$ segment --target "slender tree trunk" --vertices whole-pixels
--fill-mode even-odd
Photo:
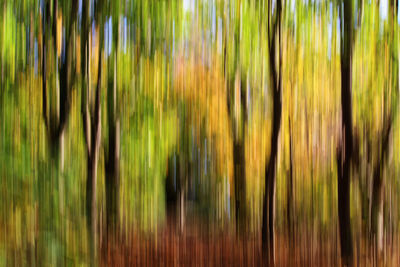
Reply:
[[[114,71],[113,78],[108,85],[108,98],[107,96],[108,104],[108,154],[106,164],[106,202],[107,224],[107,230],[115,230],[118,225],[119,209],[119,178],[119,164],[120,142],[120,130],[119,121],[116,108],[117,98],[117,53],[115,53],[114,62]]]
[[[89,16],[89,3],[83,0],[82,11],[82,46],[84,53],[82,58],[81,67],[83,78],[81,106],[84,134],[84,139],[86,143],[87,165],[86,201],[86,207],[89,245],[91,257],[91,264],[96,266],[97,252],[97,205],[96,201],[97,183],[97,171],[99,154],[101,137],[101,108],[100,104],[101,94],[102,51],[103,37],[100,29],[99,48],[98,58],[99,57],[97,82],[93,104],[93,113],[90,112],[90,86],[91,82],[90,73],[90,57],[89,32],[90,23]]]
[[[352,50],[353,42],[352,3],[348,1],[343,1],[341,15],[341,23],[342,27],[341,38],[341,96],[342,118],[342,136],[337,155],[338,177],[338,200],[339,228],[342,260],[343,264],[348,265],[353,264],[353,244],[350,217],[350,171],[353,147],[352,120],[352,102],[351,98],[352,84]]]
[[[373,186],[371,210],[371,237],[375,244],[375,248],[378,256],[382,253],[383,249],[383,194],[384,190],[383,181],[382,177],[374,177]]]
[[[166,213],[168,227],[175,230],[177,219],[177,213],[178,191],[177,184],[179,179],[179,163],[178,156],[174,155],[168,159],[168,163],[167,176],[165,182],[166,207],[167,215]]]
[[[290,245],[292,248],[293,236],[293,185],[293,168],[292,147],[292,135],[291,120],[289,116],[289,149],[290,157],[289,155],[290,162],[287,189],[287,212],[288,232]]]
[[[245,155],[244,136],[241,141],[234,141],[234,173],[235,198],[236,206],[235,204],[236,212],[236,218],[237,230],[238,234],[242,233],[243,235],[246,231],[246,188],[246,184],[245,177],[246,177]]]
[[[240,101],[240,113],[242,118],[242,123],[238,123],[238,119],[231,118],[234,139],[233,142],[233,149],[234,171],[235,203],[236,213],[235,211],[236,220],[237,234],[242,235],[246,234],[247,228],[246,222],[247,222],[246,188],[246,169],[245,146],[245,126],[247,123],[247,111],[245,91],[246,91],[246,79],[242,79],[240,76],[240,86],[238,89],[232,82],[231,88],[234,90],[232,91],[239,90]],[[235,127],[239,127],[238,129]]]
[[[120,182],[119,171],[119,122],[112,129],[113,133],[109,139],[113,138],[111,145],[115,147],[109,151],[110,155],[113,155],[111,160],[107,166],[106,175],[106,199],[107,225],[108,229],[115,230],[118,225],[119,211],[119,186]],[[110,139],[108,144],[110,145]],[[109,134],[112,132],[110,130]]]
[[[271,150],[269,160],[265,172],[265,191],[263,205],[262,230],[262,240],[263,250],[269,264],[274,265],[275,261],[274,227],[275,211],[275,194],[276,172],[278,145],[278,140],[281,124],[282,102],[281,98],[282,86],[282,57],[281,34],[281,23],[282,5],[281,1],[277,1],[276,6],[276,13],[275,20],[271,22],[272,12],[271,2],[268,2],[268,22],[267,26],[268,30],[269,59],[270,77],[273,100],[273,118],[272,123]],[[278,64],[275,63],[276,56],[278,59]],[[276,47],[276,42],[277,41],[278,47]]]
[[[167,175],[165,183],[166,203],[167,213],[167,220],[168,226],[172,229],[177,230],[181,235],[184,231],[185,225],[185,201],[186,191],[187,169],[186,159],[181,158],[181,154],[176,154],[168,159],[168,168]]]
[[[240,63],[240,50],[239,27],[237,24],[234,35],[235,44],[234,63],[234,68],[239,78],[240,85],[236,85],[236,77],[227,77],[226,62],[227,38],[225,34],[224,43],[224,74],[228,84],[227,103],[227,108],[231,124],[233,139],[233,151],[234,181],[235,203],[235,212],[236,230],[238,235],[246,234],[247,229],[247,225],[246,184],[246,171],[245,148],[245,129],[247,122],[247,112],[246,97],[245,93],[247,80],[241,78]],[[242,122],[239,124],[239,118],[234,117],[234,112],[231,108],[231,95],[237,93],[236,90],[240,91],[236,94],[240,99],[239,112],[241,115]]]
[[[97,156],[95,152],[92,158],[88,158],[87,165],[87,172],[86,195],[86,200],[87,222],[90,239],[89,240],[90,251],[92,262],[95,262],[96,257],[97,257],[96,253],[97,249],[97,215],[96,211],[97,207],[96,195],[97,171]]]
[[[179,195],[179,207],[180,225],[180,233],[182,234],[184,233],[185,223],[185,187],[182,187],[179,192],[178,197]]]
[[[384,195],[384,191],[385,183],[383,175],[383,168],[385,164],[389,148],[389,140],[391,129],[392,121],[390,113],[389,115],[389,119],[386,119],[386,124],[384,127],[385,129],[382,135],[383,137],[381,148],[380,155],[373,172],[372,191],[370,217],[371,215],[370,221],[371,225],[370,234],[375,243],[375,248],[379,259],[383,251],[383,213]]]
[[[280,93],[276,92],[278,93],[274,93],[274,99],[273,103],[274,107],[273,125],[271,141],[271,152],[269,162],[266,169],[265,177],[265,181],[266,191],[264,195],[263,209],[262,228],[262,241],[264,250],[267,250],[268,256],[268,260],[274,262],[274,228],[275,206],[275,191],[276,169],[277,154],[279,131],[280,131],[281,113],[282,106],[280,97]]]
[[[51,107],[49,106],[47,92],[47,81],[46,77],[47,73],[46,59],[47,55],[46,47],[48,32],[52,33],[52,39],[54,48],[56,49],[57,39],[58,34],[57,29],[57,24],[58,0],[53,0],[53,20],[50,19],[50,2],[47,2],[44,7],[43,14],[42,57],[42,98],[43,116],[53,155],[58,161],[58,167],[62,172],[64,168],[64,135],[70,112],[71,102],[71,93],[75,78],[75,72],[73,67],[72,69],[73,57],[72,49],[75,41],[73,32],[74,30],[74,24],[76,20],[78,11],[78,1],[72,1],[69,25],[66,35],[65,58],[64,62],[61,62],[59,68],[58,54],[55,55],[56,75],[56,114],[51,114]]]
[[[378,261],[380,259],[383,252],[383,236],[384,232],[383,219],[383,213],[384,195],[385,181],[383,175],[383,169],[386,161],[389,148],[389,140],[392,124],[392,108],[383,123],[382,138],[380,152],[380,156],[377,162],[373,173],[372,192],[370,216],[371,230],[370,234],[375,243],[375,247]],[[396,56],[398,52],[395,46],[395,37],[396,39],[395,25],[397,25],[397,9],[398,1],[390,0],[389,17],[389,22],[392,28],[390,38],[390,53]],[[397,58],[393,55],[390,59],[390,64],[392,72],[390,77],[393,77],[390,81],[393,86],[395,94],[398,90],[398,79],[399,75],[398,71]]]
[[[350,169],[352,150],[352,136],[351,87],[351,58],[344,67],[342,65],[342,128],[344,139],[343,146],[344,153],[341,151],[338,152],[345,154],[343,159],[343,155],[339,156],[340,160],[338,160],[338,198],[339,220],[339,225],[342,257],[343,263],[347,265],[352,264],[353,260],[353,252],[352,235],[350,219]]]
[[[86,197],[86,203],[87,221],[89,232],[89,239],[92,258],[92,263],[94,263],[97,257],[96,253],[97,249],[97,215],[96,208],[97,210],[96,196],[97,186],[96,188],[97,180],[97,170],[101,137],[100,91],[100,78],[98,82],[96,90],[95,111],[93,118],[88,114],[89,110],[88,106],[86,106],[86,114],[84,114],[84,125],[89,126],[89,124],[91,129],[85,128],[85,134],[89,139],[87,145],[87,165],[88,163],[87,172]],[[99,77],[101,76],[101,58],[99,61]],[[85,123],[85,120],[90,118],[93,123]]]
[[[64,130],[62,131],[61,131],[59,139],[60,145],[60,171],[63,172],[64,170],[64,134],[65,130]]]

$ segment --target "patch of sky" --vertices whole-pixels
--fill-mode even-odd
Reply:
[[[194,0],[183,0],[183,8],[184,12],[189,12],[193,13],[194,11]]]
[[[340,40],[341,30],[340,19],[338,15],[337,19],[336,28],[337,26],[336,35],[336,40],[337,44],[340,44]],[[336,53],[339,53],[340,52],[339,48],[340,50],[340,45],[336,45],[336,49],[337,49]]]
[[[380,17],[382,20],[386,20],[386,19],[388,15],[388,1],[386,0],[382,0],[381,2],[380,0],[379,9]]]
[[[38,73],[38,45],[37,40],[35,37],[34,46],[34,72],[36,76]]]
[[[105,34],[104,32],[105,38],[104,37],[105,45],[106,56],[108,56],[111,54],[112,46],[112,17],[111,15],[107,21],[106,20],[105,26],[105,30],[104,28]]]
[[[122,37],[123,41],[122,43],[123,45],[123,52],[126,53],[127,41],[127,36],[128,30],[127,19],[125,15],[123,18],[123,39]]]
[[[212,8],[212,27],[211,31],[212,37],[212,42],[216,41],[215,40],[216,30],[216,11],[214,5]]]
[[[92,34],[92,46],[93,48],[96,44],[95,39],[95,21],[93,21],[91,26],[92,30],[91,28]]]
[[[331,57],[331,53],[332,35],[332,26],[333,14],[332,3],[330,3],[329,6],[329,11],[328,28],[328,58],[330,61]]]
[[[223,24],[222,26],[222,21],[221,17],[218,17],[218,53],[221,54],[222,52],[222,30],[223,30],[222,28]]]
[[[80,0],[78,3],[78,27],[80,30],[81,25],[82,15],[82,0]]]

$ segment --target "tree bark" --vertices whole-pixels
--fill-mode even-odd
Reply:
[[[274,93],[274,106],[273,127],[273,131],[271,139],[271,150],[269,162],[266,168],[265,177],[265,185],[266,187],[264,197],[263,207],[262,230],[262,241],[264,250],[267,250],[268,256],[268,260],[274,262],[274,228],[275,206],[275,191],[276,169],[277,154],[278,140],[280,130],[281,112],[282,106],[280,97],[280,93]]]
[[[246,102],[246,86],[247,80],[241,77],[240,64],[240,50],[239,25],[236,25],[234,36],[235,45],[234,62],[234,69],[239,78],[239,85],[236,84],[236,77],[228,77],[226,67],[226,54],[227,46],[226,42],[227,38],[225,34],[224,49],[224,75],[227,82],[227,108],[230,120],[232,132],[233,140],[234,192],[235,192],[235,214],[236,230],[238,235],[242,235],[246,233],[247,229],[247,225],[246,180],[245,140],[245,129],[247,122],[247,114],[248,114]],[[239,95],[239,111],[242,121],[241,123],[239,122],[240,118],[235,118],[231,103],[232,102],[231,95],[236,93],[235,90],[239,90],[238,97]]]
[[[371,224],[370,233],[370,237],[374,240],[375,244],[376,251],[379,259],[383,251],[383,212],[384,190],[384,178],[382,173],[386,160],[389,148],[389,139],[391,130],[392,120],[390,114],[386,124],[385,129],[382,135],[383,137],[381,148],[381,152],[378,160],[374,168],[373,177],[371,206],[370,211],[371,216],[370,220]]]
[[[86,194],[87,219],[88,227],[90,230],[90,237],[92,260],[95,261],[97,248],[96,249],[97,239],[97,218],[96,207],[97,209],[96,197],[97,169],[101,137],[101,119],[100,98],[101,84],[100,86],[101,78],[101,51],[100,54],[98,78],[95,95],[95,105],[93,117],[90,116],[89,111],[89,106],[88,101],[83,116],[84,118],[84,126],[85,136],[89,137],[87,148],[87,160],[88,164]],[[85,122],[88,118],[92,122]],[[89,76],[88,74],[87,78],[87,82],[89,82]],[[89,124],[91,128],[86,128]],[[87,63],[89,65],[88,60]]]
[[[82,105],[81,107],[83,123],[84,137],[86,145],[87,163],[86,203],[88,234],[89,244],[92,263],[94,265],[96,264],[97,254],[97,204],[96,197],[97,171],[99,154],[101,137],[101,107],[100,103],[101,95],[102,52],[103,36],[100,30],[99,51],[99,56],[97,83],[95,90],[93,114],[90,113],[90,85],[91,81],[90,74],[90,47],[88,39],[89,35],[90,20],[89,19],[89,6],[87,2],[83,0],[82,11],[82,47],[84,51],[84,55],[82,58],[81,67],[83,76],[82,89]]]
[[[352,50],[353,42],[352,3],[348,1],[343,1],[340,14],[342,27],[341,32],[341,96],[342,118],[342,137],[339,145],[337,157],[338,177],[338,203],[339,227],[341,250],[342,261],[344,265],[349,265],[353,264],[353,244],[350,217],[350,172],[353,146],[352,121],[352,102],[351,98],[352,84]]]
[[[185,223],[185,206],[186,186],[186,182],[189,177],[185,177],[191,172],[187,170],[190,169],[189,164],[185,160],[180,154],[174,154],[174,156],[168,158],[168,164],[167,175],[165,183],[166,204],[167,214],[167,222],[169,227],[174,230],[178,230],[181,235],[184,231]]]
[[[120,183],[119,170],[119,151],[120,147],[119,140],[119,122],[116,122],[116,125],[110,129],[109,134],[111,135],[109,138],[109,146],[112,146],[113,148],[109,150],[109,155],[112,155],[107,165],[106,174],[106,200],[107,224],[108,230],[115,230],[118,225],[119,211],[119,187]],[[112,130],[114,134],[110,134]],[[111,138],[113,140],[110,145]]]
[[[86,202],[87,222],[89,234],[89,239],[90,253],[92,261],[94,262],[97,256],[96,254],[97,250],[97,211],[96,213],[97,206],[96,195],[97,171],[98,153],[98,149],[91,155],[94,157],[89,157],[87,163],[87,172],[86,195]]]
[[[47,73],[47,56],[46,45],[48,32],[52,33],[52,38],[54,49],[56,52],[57,36],[57,26],[58,0],[53,0],[53,21],[50,17],[50,4],[48,1],[44,8],[43,15],[42,56],[42,102],[43,116],[52,153],[54,158],[57,158],[59,165],[59,169],[63,172],[64,164],[64,135],[70,112],[71,100],[71,93],[75,78],[75,72],[72,66],[73,61],[72,56],[72,50],[74,42],[73,34],[74,30],[73,27],[77,17],[78,7],[78,1],[72,1],[72,5],[69,24],[67,28],[65,55],[65,60],[59,65],[58,58],[56,54],[56,72],[57,82],[56,89],[57,95],[56,108],[57,114],[48,114],[50,111],[47,94],[47,81],[46,77]]]
[[[179,161],[175,153],[174,155],[168,158],[167,177],[166,175],[165,185],[166,207],[167,215],[166,213],[167,219],[167,224],[171,229],[175,228],[177,220],[177,210],[178,192],[177,185],[179,178]]]
[[[293,168],[292,147],[292,135],[291,120],[289,116],[289,154],[290,152],[289,161],[290,159],[289,167],[289,171],[287,189],[287,217],[288,227],[289,245],[292,246],[293,236],[294,232],[293,231]]]
[[[245,151],[244,140],[239,141],[234,141],[234,174],[235,198],[236,206],[235,204],[236,212],[236,218],[237,230],[238,234],[242,233],[243,235],[246,231],[246,219],[247,215],[246,206],[246,182],[245,177],[246,177],[245,155]]]
[[[114,67],[113,78],[109,80],[107,102],[108,108],[108,155],[106,158],[106,202],[107,224],[107,230],[115,230],[118,225],[119,211],[119,186],[120,182],[119,171],[120,131],[119,119],[117,115],[117,107],[116,109],[117,98],[117,51],[114,56]]]
[[[268,13],[268,24],[269,56],[269,62],[271,87],[273,99],[273,116],[271,142],[271,150],[269,160],[265,172],[265,191],[263,205],[262,230],[262,240],[263,250],[269,264],[274,265],[275,261],[274,226],[275,212],[275,194],[276,172],[278,145],[278,139],[280,131],[282,107],[281,93],[282,89],[282,58],[281,35],[281,20],[282,6],[281,1],[278,0],[276,4],[276,16],[270,27],[272,13],[271,4],[269,0]],[[275,63],[275,58],[278,54],[278,64]],[[278,36],[278,50],[276,44],[277,34]]]
[[[383,175],[383,169],[386,162],[387,156],[389,149],[389,139],[392,126],[392,111],[396,108],[392,108],[383,123],[382,132],[382,138],[380,151],[380,155],[373,170],[372,193],[370,211],[370,236],[374,241],[378,258],[378,260],[383,252],[383,234],[384,230],[383,221],[383,213],[384,195],[385,181]],[[390,44],[390,53],[397,56],[397,47],[395,47],[395,26],[397,23],[397,18],[398,2],[393,0],[388,1],[390,5],[389,12],[389,22],[391,27]],[[390,56],[390,63],[392,71],[391,75],[392,79],[390,82],[392,83],[395,93],[398,92],[398,77],[399,77],[397,60],[396,56]]]

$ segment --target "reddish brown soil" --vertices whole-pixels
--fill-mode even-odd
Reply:
[[[101,257],[100,262],[102,266],[223,266],[265,266],[262,255],[261,244],[259,237],[246,236],[238,239],[233,233],[203,234],[190,232],[178,233],[168,228],[159,233],[151,235],[139,234],[120,234],[121,238],[113,238],[104,239],[101,246]],[[301,236],[299,233],[291,245],[286,235],[278,235],[276,243],[275,266],[340,266],[340,254],[338,240],[325,240],[321,237],[312,239],[304,232]],[[400,260],[397,246],[386,248],[384,258],[379,263],[374,260],[372,254],[365,249],[363,243],[355,246],[355,266],[400,266]]]

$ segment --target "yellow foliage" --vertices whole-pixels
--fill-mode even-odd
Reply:
[[[202,62],[192,55],[188,60],[183,56],[178,56],[175,63],[175,68],[174,83],[172,91],[172,97],[177,100],[184,100],[187,104],[186,109],[188,113],[187,123],[193,125],[196,130],[200,133],[202,128],[206,130],[206,136],[212,143],[211,145],[216,153],[217,159],[216,165],[218,169],[218,174],[222,176],[227,175],[230,179],[232,176],[232,144],[231,127],[227,107],[227,99],[225,81],[221,74],[217,71],[209,70]],[[199,139],[200,134],[196,135]]]

